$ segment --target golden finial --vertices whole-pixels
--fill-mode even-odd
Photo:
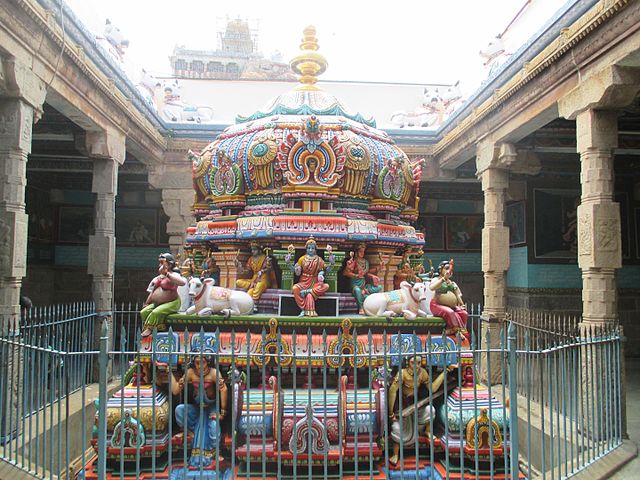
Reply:
[[[315,36],[316,30],[314,26],[307,26],[303,32],[304,35],[300,47],[302,52],[290,62],[291,69],[300,76],[299,80],[301,84],[298,88],[300,90],[319,90],[314,84],[317,82],[317,76],[325,72],[328,65],[327,61],[321,54],[317,53],[319,46]]]

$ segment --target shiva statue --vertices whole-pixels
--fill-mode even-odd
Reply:
[[[158,259],[159,263],[158,274],[150,283],[147,289],[149,294],[140,313],[143,321],[143,325],[144,329],[141,336],[145,337],[151,335],[152,329],[163,323],[166,317],[170,314],[177,313],[181,305],[181,300],[177,290],[179,286],[185,285],[185,280],[180,274],[176,267],[176,263],[172,254],[168,253],[162,253]]]
[[[291,270],[295,275],[300,277],[298,282],[293,287],[293,292],[296,303],[301,310],[300,316],[317,316],[315,305],[316,300],[327,292],[329,288],[328,284],[324,282],[325,274],[331,271],[335,263],[335,256],[331,252],[331,246],[328,245],[326,250],[329,255],[327,266],[324,260],[317,253],[317,241],[311,236],[305,244],[306,252],[294,265],[291,262],[294,252],[293,245],[289,246],[289,251],[285,259],[285,263],[289,265]]]
[[[462,293],[458,285],[452,280],[454,263],[452,259],[440,262],[435,275],[428,286],[435,294],[430,303],[430,309],[433,315],[442,317],[446,322],[446,334],[450,335],[459,332],[467,336],[467,331],[466,327],[468,316],[465,305],[462,298]]]
[[[226,417],[228,400],[227,387],[224,380],[217,369],[212,366],[212,359],[205,356],[196,355],[186,372],[179,380],[174,377],[172,384],[172,394],[176,396],[181,394],[185,387],[185,383],[189,384],[187,390],[191,393],[192,403],[184,403],[177,405],[175,412],[176,420],[179,426],[185,430],[184,435],[187,435],[186,429],[194,433],[189,464],[192,468],[208,467],[212,465],[221,436],[220,422]],[[217,461],[223,461],[222,456]]]
[[[250,278],[236,280],[236,287],[247,291],[254,301],[256,305],[262,294],[267,289],[276,285],[275,275],[272,266],[271,259],[265,251],[264,253],[258,242],[254,240],[250,242],[251,256],[244,267],[238,259],[234,260],[239,275],[247,276],[251,274]]]
[[[393,450],[389,463],[393,465],[398,464],[401,443],[407,449],[416,444],[419,436],[428,435],[431,423],[435,417],[435,408],[429,404],[429,397],[419,399],[420,393],[429,390],[430,377],[428,371],[420,365],[420,358],[411,356],[405,360],[406,366],[400,370],[392,380],[388,392],[388,405],[389,419],[391,426],[390,434]],[[432,393],[438,391],[444,382],[445,375],[456,367],[449,365],[431,384]],[[399,391],[402,397],[398,402]],[[414,424],[417,416],[417,428]],[[417,408],[417,415],[414,413]]]
[[[350,252],[350,258],[347,262],[344,270],[343,275],[349,279],[352,293],[356,299],[358,306],[359,314],[364,316],[363,303],[365,298],[371,294],[380,292],[382,289],[379,278],[374,274],[378,271],[371,269],[368,261],[365,257],[366,244],[362,243],[358,245],[354,258],[354,252]]]

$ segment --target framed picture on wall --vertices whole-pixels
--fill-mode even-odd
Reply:
[[[456,216],[446,216],[446,246],[447,250],[465,250],[480,251],[482,244],[482,230],[484,221],[482,215],[456,215]]]
[[[88,244],[89,240],[89,236],[93,233],[93,207],[79,206],[66,206],[59,207],[58,216],[58,243]]]
[[[435,250],[445,250],[444,231],[444,216],[423,216],[422,221],[424,226],[426,249],[430,251]]]
[[[116,210],[116,240],[118,244],[125,245],[139,246],[144,245],[157,245],[157,213],[156,209],[120,208]]]
[[[506,206],[506,224],[510,230],[510,235],[509,246],[520,246],[526,244],[525,206],[525,201],[517,201],[519,202],[512,203]]]
[[[555,259],[573,262],[577,260],[577,208],[580,202],[580,192],[576,190],[534,188],[533,192],[534,222],[534,259]]]

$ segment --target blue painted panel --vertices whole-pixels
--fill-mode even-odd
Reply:
[[[391,364],[395,366],[402,365],[402,358],[408,358],[414,353],[419,355],[422,351],[422,345],[418,336],[413,334],[396,334],[391,336],[390,343]]]
[[[526,246],[523,247],[510,248],[510,266],[507,272],[507,287],[522,288],[528,288],[528,250]]]
[[[170,352],[180,352],[181,348],[181,344],[179,335],[173,331],[173,339],[171,340],[168,332],[158,332],[156,338],[156,345],[155,349],[158,362],[165,363],[177,364],[178,358],[178,354],[169,355]]]
[[[617,284],[618,288],[640,288],[640,265],[629,265],[627,266],[623,266],[617,273]]]
[[[438,206],[437,213],[442,214],[463,214],[482,213],[483,209],[483,205],[481,201],[457,200],[438,200]]]
[[[88,246],[55,245],[55,265],[78,266],[87,266],[88,256]]]
[[[529,278],[529,288],[582,288],[582,283],[581,272],[577,265],[543,264],[530,264],[528,276]]]
[[[191,352],[201,352],[205,354],[209,354],[216,353],[218,349],[217,339],[215,333],[202,332],[193,335],[191,339]]]
[[[119,247],[116,248],[116,268],[145,268],[152,272],[157,268],[158,254],[168,251],[168,247],[163,246],[157,247]]]

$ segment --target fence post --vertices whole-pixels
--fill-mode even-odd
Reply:
[[[518,422],[517,395],[517,355],[516,348],[517,348],[515,324],[510,321],[508,329],[508,371],[509,375],[508,379],[509,385],[509,439],[511,460],[510,464],[511,476],[511,480],[519,478],[519,445]]]
[[[109,332],[107,320],[105,319],[102,324],[100,340],[100,348],[98,360],[100,373],[99,374],[99,394],[98,417],[98,478],[102,479],[106,479],[106,453],[107,447],[106,443],[107,423],[106,412],[107,408],[107,377],[108,355],[108,346]]]

